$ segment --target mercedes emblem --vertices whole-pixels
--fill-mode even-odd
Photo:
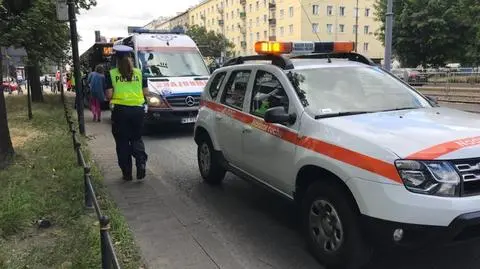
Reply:
[[[185,103],[190,107],[195,105],[195,98],[191,96],[187,96],[185,99]]]

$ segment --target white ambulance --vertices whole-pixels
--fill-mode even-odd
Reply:
[[[145,124],[147,130],[150,125],[163,124],[191,124],[195,122],[198,113],[200,96],[209,78],[209,70],[195,42],[189,37],[181,32],[175,32],[155,31],[143,29],[138,29],[130,36],[114,43],[116,45],[120,44],[132,47],[135,67],[141,69],[144,77],[147,77],[150,94],[147,99],[148,103]]]

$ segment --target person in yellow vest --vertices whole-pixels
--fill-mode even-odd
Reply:
[[[116,67],[107,72],[106,77],[106,98],[113,104],[112,117],[112,131],[116,144],[116,148],[118,163],[122,171],[124,181],[130,181],[133,179],[132,174],[132,155],[135,159],[136,163],[136,175],[138,180],[145,179],[147,156],[142,138],[142,131],[145,113],[144,111],[145,97],[148,93],[148,87],[146,78],[143,78],[141,71],[133,66],[131,55],[132,48],[122,45],[117,45],[113,47],[116,58]]]

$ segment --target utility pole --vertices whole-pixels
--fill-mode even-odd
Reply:
[[[76,107],[79,124],[79,130],[80,134],[85,135],[84,111],[82,83],[81,79],[80,68],[80,63],[78,45],[78,37],[76,23],[75,5],[74,0],[68,0],[68,8],[70,28],[72,48],[73,59],[74,71],[75,87],[76,95],[75,102],[76,100]]]
[[[391,63],[392,43],[392,39],[393,17],[393,0],[387,0],[386,25],[385,23],[385,51],[384,62],[384,66],[387,71],[391,71]]]
[[[356,0],[356,21],[355,28],[356,26],[355,37],[355,52],[357,52],[358,48],[358,33],[359,29],[358,25],[359,15],[359,0]]]

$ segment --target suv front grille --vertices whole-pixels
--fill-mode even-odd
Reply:
[[[171,107],[194,107],[199,106],[200,98],[200,96],[173,96],[171,97],[166,97],[166,101],[168,102]]]
[[[480,194],[480,158],[474,158],[476,159],[458,160],[453,161],[455,166],[458,171],[462,181],[462,196],[469,196],[476,195]]]

